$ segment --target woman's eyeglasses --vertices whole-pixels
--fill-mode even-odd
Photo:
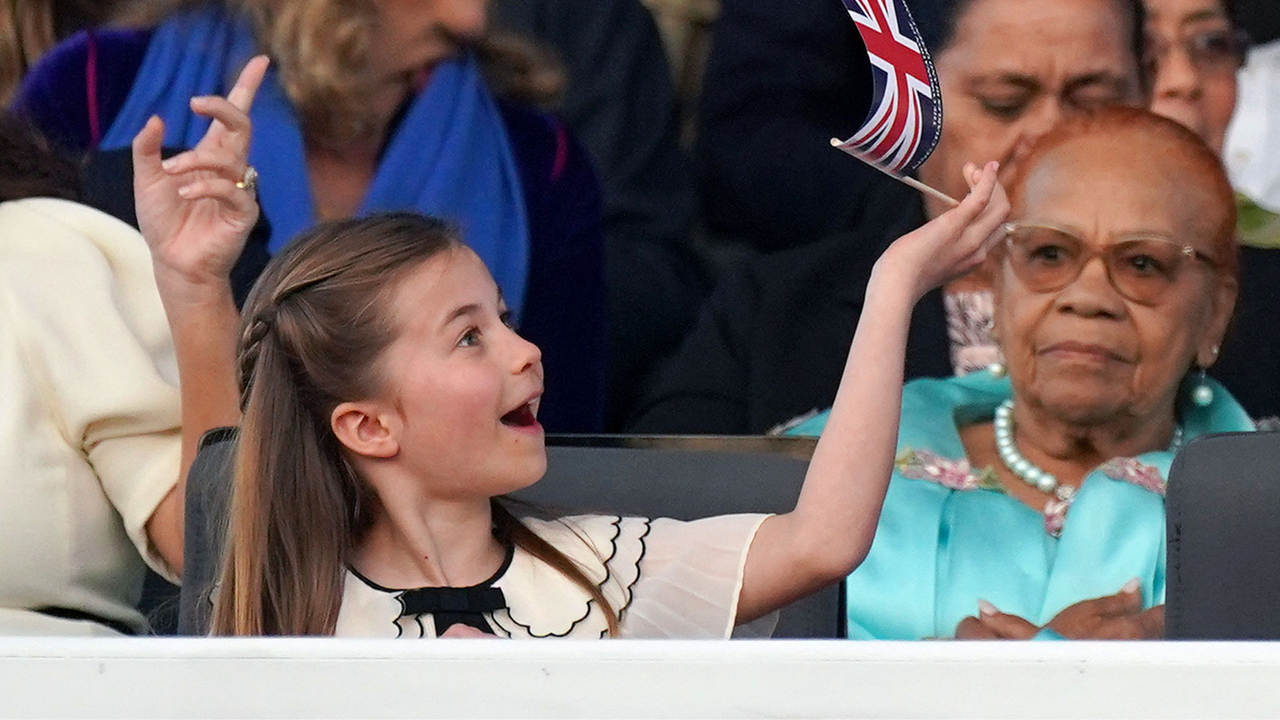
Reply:
[[[1033,292],[1044,293],[1060,290],[1076,280],[1087,263],[1095,256],[1102,257],[1110,283],[1125,298],[1144,305],[1158,305],[1187,269],[1198,261],[1212,268],[1218,267],[1216,261],[1189,245],[1154,236],[1129,236],[1096,249],[1072,232],[1054,226],[1026,223],[1005,224],[1006,259],[1017,278]]]
[[[1248,36],[1244,31],[1227,28],[1216,28],[1195,32],[1180,38],[1173,43],[1167,43],[1157,38],[1150,37],[1152,69],[1158,69],[1160,64],[1175,45],[1180,45],[1190,62],[1201,72],[1216,74],[1234,74],[1243,65],[1250,43]]]

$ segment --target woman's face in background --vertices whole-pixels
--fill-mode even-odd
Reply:
[[[1217,153],[1221,153],[1226,131],[1236,103],[1236,73],[1242,61],[1243,48],[1236,31],[1219,0],[1144,0],[1147,13],[1147,30],[1153,87],[1151,110],[1182,124],[1196,133]]]
[[[482,38],[487,24],[487,0],[374,0],[378,20],[372,49],[372,64],[380,76],[403,74],[412,78],[454,54],[464,45]]]
[[[1002,179],[1008,179],[1030,144],[1067,115],[1114,103],[1136,105],[1142,102],[1139,65],[1132,46],[1130,22],[1118,0],[973,0],[960,16],[950,44],[934,57],[945,105],[944,127],[937,149],[920,171],[921,179],[958,199],[968,192],[960,170],[965,162],[1000,161]]]

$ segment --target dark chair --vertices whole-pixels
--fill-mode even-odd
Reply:
[[[1167,559],[1166,636],[1172,639],[1280,639],[1280,433],[1231,433],[1198,438],[1181,450],[1171,467],[1166,500],[1168,555]]]
[[[744,512],[785,512],[794,507],[815,441],[809,438],[573,436],[548,438],[548,473],[539,483],[515,495],[516,499],[561,513],[602,512],[683,519]],[[235,435],[227,431],[217,431],[206,439],[188,477],[185,566],[179,631],[183,634],[203,634],[208,624],[208,591],[216,575],[228,495]],[[782,609],[774,636],[792,638],[845,637],[842,583],[838,583]]]
[[[178,631],[179,616],[180,588],[164,579],[161,575],[148,568],[144,580],[142,592],[137,608],[147,620],[150,634],[162,636],[176,635]]]

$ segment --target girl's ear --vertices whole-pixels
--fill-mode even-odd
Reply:
[[[394,414],[385,412],[374,402],[347,402],[337,406],[331,414],[331,426],[338,440],[349,450],[361,456],[382,459],[394,457],[399,449],[400,425]]]

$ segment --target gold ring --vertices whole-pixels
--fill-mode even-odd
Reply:
[[[248,191],[252,193],[256,190],[257,182],[259,175],[255,168],[247,165],[241,180],[235,183],[236,188]]]

